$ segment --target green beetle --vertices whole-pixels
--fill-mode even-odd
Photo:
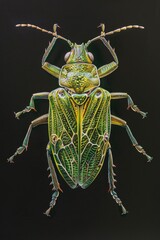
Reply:
[[[26,27],[31,27],[53,35],[53,39],[49,45],[42,59],[42,68],[55,77],[59,79],[60,88],[56,89],[49,93],[47,92],[33,94],[31,98],[30,103],[25,109],[15,114],[17,119],[22,114],[35,110],[35,100],[40,99],[49,99],[49,113],[42,116],[32,121],[22,144],[8,160],[8,162],[13,163],[13,158],[27,149],[30,135],[33,127],[43,124],[48,124],[49,140],[47,147],[48,170],[50,171],[49,177],[52,179],[53,191],[51,202],[45,214],[50,217],[50,211],[54,206],[59,195],[59,191],[62,191],[59,184],[55,170],[54,165],[55,164],[59,172],[68,185],[73,189],[79,187],[85,189],[93,182],[99,173],[103,165],[107,150],[108,152],[108,173],[109,191],[116,202],[121,208],[122,214],[126,214],[127,212],[120,199],[115,191],[115,175],[113,169],[114,165],[112,156],[111,147],[109,141],[112,124],[124,127],[132,143],[136,150],[146,156],[149,163],[152,159],[138,143],[134,137],[127,123],[122,119],[112,115],[111,116],[110,105],[112,99],[118,99],[127,98],[128,102],[128,108],[141,114],[143,118],[146,117],[146,113],[141,111],[133,102],[130,96],[126,93],[110,93],[106,90],[100,87],[100,79],[112,73],[118,66],[118,59],[114,50],[105,38],[106,35],[110,35],[116,32],[132,28],[138,28],[143,29],[143,26],[132,25],[114,30],[105,34],[105,25],[101,24],[101,34],[84,44],[78,45],[57,34],[57,29],[58,25],[54,24],[52,32],[46,30],[30,24],[18,24],[17,26]],[[88,46],[94,41],[100,39],[113,56],[114,61],[99,68],[92,63],[94,59],[93,54],[87,51]],[[65,55],[65,64],[61,69],[51,64],[46,61],[55,43],[58,38],[67,41],[72,50]]]

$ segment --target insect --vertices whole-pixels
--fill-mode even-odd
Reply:
[[[106,33],[104,24],[100,24],[101,30],[100,35],[88,41],[79,45],[57,34],[58,23],[53,25],[53,32],[46,30],[30,24],[18,24],[17,27],[29,27],[37,29],[50,34],[54,37],[45,51],[42,60],[42,68],[55,77],[59,79],[59,88],[49,92],[36,93],[32,95],[29,105],[21,111],[14,114],[17,119],[23,114],[35,109],[35,101],[46,98],[49,102],[49,113],[42,115],[31,122],[26,135],[21,146],[17,148],[16,152],[7,161],[13,164],[13,158],[17,155],[22,153],[28,148],[29,138],[34,127],[44,124],[48,124],[49,141],[47,147],[48,170],[50,171],[49,177],[51,177],[51,185],[53,185],[53,191],[51,201],[49,207],[45,213],[49,217],[52,209],[55,205],[60,192],[62,192],[55,170],[55,166],[62,177],[69,186],[73,189],[79,187],[86,189],[95,179],[99,173],[103,165],[107,151],[108,153],[108,175],[109,191],[116,203],[120,206],[122,215],[127,214],[127,211],[123,205],[115,190],[115,177],[113,160],[110,142],[111,125],[115,125],[123,127],[126,131],[132,143],[136,150],[146,156],[149,163],[153,158],[147,154],[143,147],[139,145],[126,122],[122,119],[111,114],[110,106],[111,100],[127,98],[128,103],[128,107],[140,114],[145,118],[147,113],[141,111],[134,103],[132,99],[127,93],[117,92],[111,93],[100,87],[100,79],[105,77],[117,69],[118,65],[118,59],[115,51],[105,37],[112,34],[123,30],[135,28],[140,29],[145,28],[138,25],[132,25],[120,28]],[[109,51],[113,58],[112,62],[97,68],[93,63],[94,57],[92,53],[87,50],[91,43],[98,40],[101,41]],[[47,59],[58,39],[66,41],[71,48],[70,52],[66,53],[64,59],[66,63],[60,68],[47,62]]]

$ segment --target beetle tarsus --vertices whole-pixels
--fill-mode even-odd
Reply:
[[[148,160],[147,162],[151,162],[153,159],[154,158],[150,156],[146,154],[145,154]]]
[[[51,217],[50,213],[52,208],[53,207],[49,207],[44,213],[44,215],[48,216],[46,217]]]
[[[17,112],[14,112],[15,116],[15,118],[19,119],[20,115],[22,115],[22,114],[30,112],[32,110],[36,111],[37,110],[33,107],[27,106],[25,109],[16,113]]]
[[[52,197],[52,199],[50,203],[50,206],[44,213],[46,216],[51,217],[51,213],[50,215],[51,211],[55,205],[56,203],[56,201],[59,195],[59,191],[56,190],[53,194]]]
[[[7,162],[13,164],[15,162],[13,160],[14,156],[15,155],[11,156],[11,157],[7,159]]]
[[[10,163],[14,163],[13,158],[14,160],[14,157],[20,154],[25,150],[27,150],[27,146],[23,145],[24,146],[20,146],[19,149],[18,147],[15,153],[8,159],[6,160]]]
[[[150,156],[149,156],[143,148],[143,147],[137,144],[134,145],[134,146],[139,153],[141,153],[146,156],[148,161],[146,162],[152,162],[150,161],[154,158]]]
[[[120,205],[121,209],[121,214],[122,216],[128,214],[128,212],[124,206],[123,205],[123,204]]]
[[[140,112],[141,116],[142,114],[142,119],[146,118],[148,113],[149,112]]]
[[[143,119],[147,116],[148,112],[144,112],[139,109],[137,105],[130,105],[129,104],[128,109],[131,108],[133,111],[138,113],[141,114]]]
[[[24,112],[21,111],[20,112],[16,112],[18,113],[14,112],[15,116],[15,118],[19,120],[20,115]]]
[[[118,196],[116,192],[112,189],[110,191],[112,197],[119,206],[121,211],[121,215],[126,215],[128,212],[123,205],[121,200]]]

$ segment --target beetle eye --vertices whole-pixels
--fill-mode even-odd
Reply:
[[[65,62],[67,62],[68,58],[69,59],[71,52],[67,52],[64,57]]]
[[[94,57],[92,53],[90,52],[87,53],[89,57],[92,62],[94,61]]]

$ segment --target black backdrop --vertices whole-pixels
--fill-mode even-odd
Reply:
[[[160,210],[159,205],[160,196],[159,189],[159,118],[159,38],[160,16],[160,2],[156,0],[128,0],[71,1],[53,0],[38,1],[0,0],[1,20],[1,72],[1,125],[0,193],[0,240],[35,240],[66,239],[87,240],[91,239],[136,240],[160,240],[159,219]],[[28,151],[22,155],[18,156],[14,165],[6,164],[6,159],[20,146],[31,120],[48,111],[48,101],[39,101],[36,105],[39,112],[23,115],[19,121],[14,118],[13,112],[21,110],[28,104],[32,93],[44,91],[50,91],[58,86],[58,81],[41,69],[41,59],[51,37],[50,35],[31,29],[13,27],[18,23],[32,23],[50,30],[56,21],[61,27],[59,33],[78,43],[92,38],[100,32],[96,27],[102,22],[106,23],[106,31],[131,24],[145,25],[145,30],[130,30],[110,36],[111,43],[116,49],[120,64],[118,70],[106,78],[101,80],[102,87],[112,92],[126,92],[130,94],[135,102],[140,108],[149,112],[148,117],[142,120],[140,115],[126,110],[127,104],[126,100],[113,101],[112,106],[112,113],[123,118],[127,121],[138,141],[154,159],[151,164],[146,163],[146,158],[134,150],[124,129],[113,127],[111,141],[116,166],[117,180],[117,190],[130,214],[124,217],[120,217],[116,204],[108,193],[107,172],[106,162],[101,172],[94,183],[86,190],[77,189],[73,190],[69,188],[58,174],[60,182],[64,192],[58,199],[53,218],[49,219],[41,213],[47,209],[51,194],[51,189],[47,175],[47,163],[45,150],[48,139],[46,126],[37,127],[32,133]],[[95,63],[98,67],[112,59],[101,43],[97,42],[90,47],[95,56]],[[64,63],[63,56],[68,50],[66,44],[60,41],[55,50],[55,55],[51,56],[50,61],[61,67]]]

